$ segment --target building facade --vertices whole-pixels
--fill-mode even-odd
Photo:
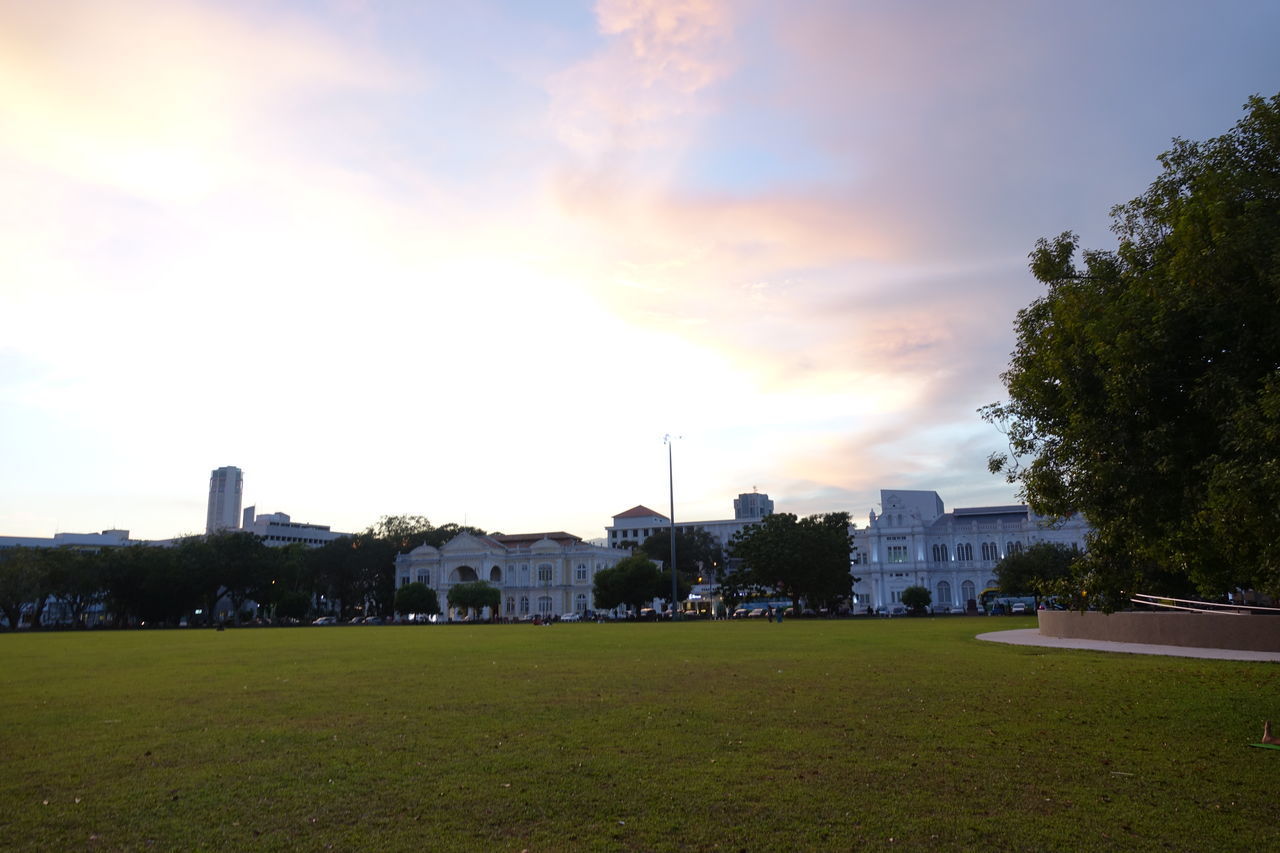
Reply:
[[[242,470],[232,466],[225,466],[212,471],[210,479],[207,514],[206,533],[210,535],[221,530],[236,529],[240,527],[243,484]]]
[[[740,520],[747,519],[755,521],[774,513],[774,504],[767,494],[753,492],[740,494],[733,502],[735,519]]]
[[[52,537],[30,537],[0,536],[0,549],[15,547],[38,548],[52,548],[69,547],[95,550],[104,547],[119,547],[138,544],[143,544],[142,540],[131,539],[128,530],[113,529],[95,533],[57,533]],[[170,544],[172,540],[166,540],[162,542],[149,542],[144,544],[156,544],[165,545]]]
[[[858,581],[854,586],[855,607],[891,610],[900,602],[901,592],[910,586],[925,586],[931,593],[934,609],[965,610],[974,608],[983,590],[996,586],[995,566],[1005,556],[1041,542],[1060,543],[1084,551],[1091,528],[1079,514],[1059,521],[1036,515],[1026,505],[962,508],[947,512],[940,496],[934,491],[881,490],[881,513],[870,512],[867,528],[851,530],[855,547],[852,570]]]
[[[454,584],[483,581],[501,590],[502,600],[499,616],[506,618],[538,616],[546,617],[594,610],[593,590],[595,574],[630,556],[629,551],[592,545],[566,532],[481,536],[466,533],[456,536],[439,548],[425,544],[397,557],[395,563],[397,587],[418,581],[435,590],[442,608],[446,609],[449,590]]]
[[[312,547],[318,547],[334,540],[350,534],[332,531],[329,526],[297,522],[292,521],[288,514],[279,512],[273,513],[255,514],[256,507],[245,508],[242,520],[242,529],[253,533],[261,538],[266,545],[281,546],[300,543]]]
[[[676,530],[703,529],[716,539],[723,548],[727,549],[732,536],[752,524],[759,523],[763,517],[772,513],[774,505],[766,493],[741,493],[734,501],[735,518],[731,519],[704,521],[677,522]],[[639,505],[614,516],[612,525],[606,527],[606,540],[610,547],[634,547],[650,536],[670,530],[670,518],[643,505]],[[656,555],[654,559],[661,559],[661,555]]]

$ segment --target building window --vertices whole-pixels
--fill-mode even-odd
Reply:
[[[525,615],[529,613],[529,600],[527,596],[522,596],[520,599],[520,614]]]
[[[537,573],[537,578],[540,583],[548,583],[552,581],[553,567],[549,564],[543,564],[538,566]]]
[[[973,561],[973,554],[972,545],[968,543],[962,543],[957,546],[957,559],[961,561]]]
[[[1022,542],[1008,542],[1006,545],[1006,556],[1021,553],[1022,551]]]
[[[506,600],[506,614],[511,615],[515,614],[515,601],[513,597],[508,597]]]
[[[892,545],[887,546],[888,558],[888,562],[893,563],[902,563],[907,561],[907,547],[904,545]]]
[[[575,597],[575,612],[580,613],[584,613],[587,608],[587,595],[580,593]]]
[[[964,581],[962,584],[962,593],[963,603],[967,606],[968,602],[975,599],[975,587],[972,581]]]
[[[428,572],[424,571],[419,571],[417,574],[417,582],[421,583],[425,585],[429,585],[429,576]]]
[[[550,614],[552,611],[552,598],[549,596],[541,596],[538,600],[538,610],[539,614]]]
[[[408,574],[400,577],[400,586],[406,586],[410,582]]]
[[[949,583],[945,581],[940,581],[937,585],[937,603],[940,604],[950,605],[952,603],[951,598],[951,589]]]
[[[949,557],[947,544],[935,544],[932,549],[934,562],[947,562]]]
[[[575,578],[577,582],[585,582],[587,579],[587,568],[586,564],[579,564],[576,569]]]
[[[995,543],[984,542],[981,546],[982,559],[985,561],[995,561],[999,559],[998,554],[998,550]]]

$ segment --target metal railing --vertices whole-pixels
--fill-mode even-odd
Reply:
[[[1129,598],[1132,603],[1143,605],[1186,612],[1207,613],[1220,613],[1230,615],[1248,615],[1255,612],[1280,613],[1280,608],[1256,605],[1228,604],[1182,599],[1163,596],[1136,593]]]

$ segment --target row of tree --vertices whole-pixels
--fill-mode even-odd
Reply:
[[[73,624],[82,625],[90,611],[103,611],[114,625],[211,620],[224,599],[232,619],[238,620],[246,603],[253,600],[272,617],[302,619],[314,613],[389,615],[396,607],[394,556],[425,543],[438,547],[462,532],[485,533],[479,529],[452,524],[435,526],[422,516],[387,516],[361,534],[336,539],[316,549],[297,545],[270,547],[252,533],[237,531],[184,538],[171,547],[145,544],[89,550],[71,547],[49,548],[10,548],[0,551],[0,609],[10,626],[20,625],[24,609],[33,628],[41,626],[48,601],[58,602]],[[400,612],[438,612],[438,603],[407,609]]]

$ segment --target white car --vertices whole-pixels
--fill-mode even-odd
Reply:
[[[560,621],[565,622],[581,622],[581,615],[575,612],[576,613],[566,613],[560,617]]]
[[[1012,604],[1011,614],[1025,614],[1027,611],[1027,605],[1023,602],[1016,602]]]

